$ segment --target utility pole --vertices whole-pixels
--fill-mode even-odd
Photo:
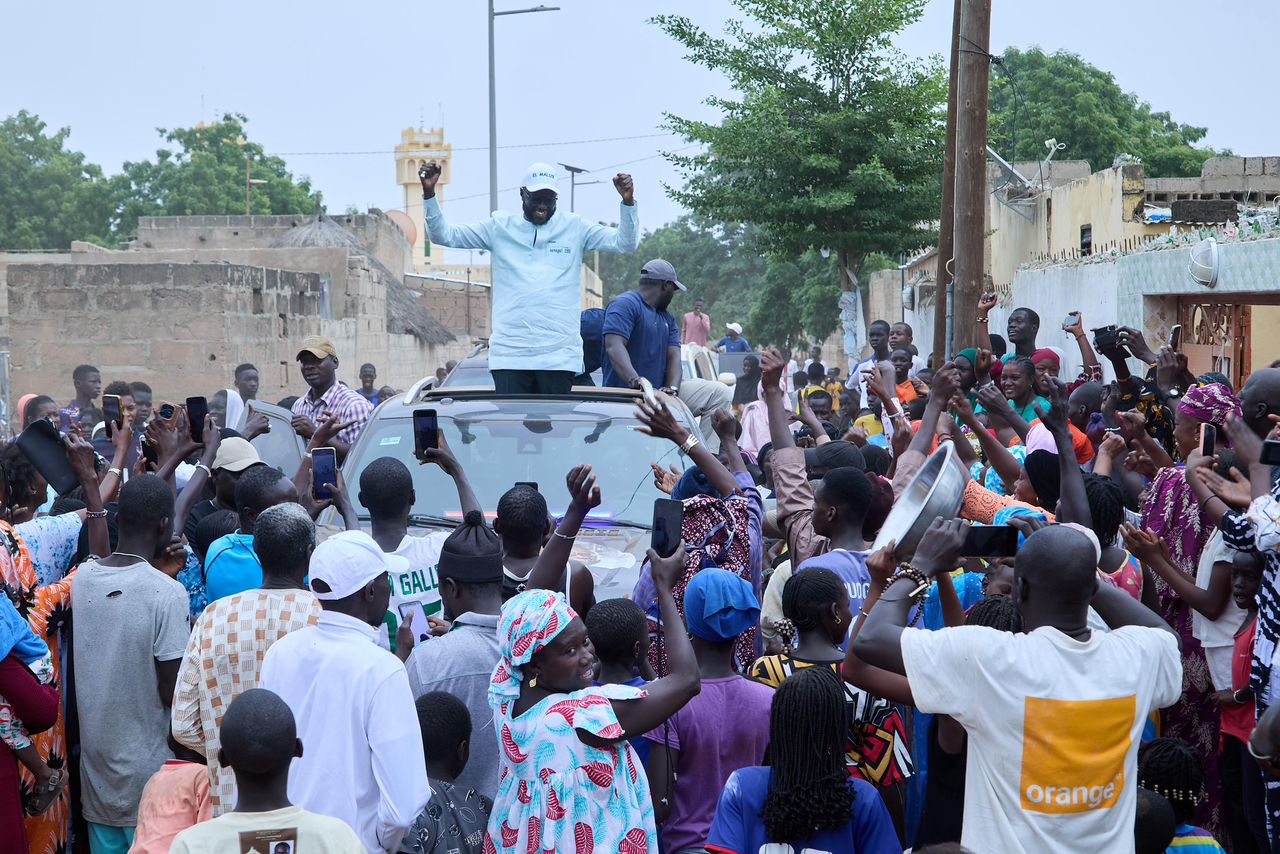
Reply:
[[[991,0],[965,0],[961,24],[958,85],[954,235],[955,255],[953,298],[949,305],[953,324],[960,332],[949,337],[948,353],[957,346],[970,344],[974,338],[973,324],[984,285],[984,238],[987,202],[987,165],[989,53]]]
[[[945,140],[944,168],[941,192],[942,201],[937,259],[932,352],[935,356],[935,365],[940,365],[949,356],[947,332],[947,315],[952,278],[951,260],[954,252],[954,221],[957,105],[960,32],[963,0],[954,0],[947,117]]]

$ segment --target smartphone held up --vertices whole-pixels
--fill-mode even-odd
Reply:
[[[314,448],[311,453],[312,475],[312,496],[319,501],[331,500],[334,496],[328,486],[337,484],[337,466],[336,449],[332,447]]]

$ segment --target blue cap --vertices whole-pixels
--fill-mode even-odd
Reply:
[[[688,583],[684,596],[684,608],[687,627],[693,635],[711,642],[729,642],[758,623],[760,612],[760,606],[750,583],[729,571],[715,567],[707,567],[698,571]]]

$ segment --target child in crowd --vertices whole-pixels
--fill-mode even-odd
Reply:
[[[742,854],[760,851],[811,850],[865,854],[900,854],[902,848],[885,804],[870,784],[847,775],[842,755],[848,728],[844,691],[841,680],[828,668],[812,667],[795,673],[778,688],[772,701],[769,724],[770,752],[769,766],[743,768],[730,775],[720,799],[704,850],[716,854]]]
[[[1160,795],[1139,787],[1137,791],[1137,801],[1135,813],[1135,854],[1164,854],[1174,839],[1177,827],[1177,821],[1172,807],[1167,799]]]
[[[661,826],[664,849],[671,853],[703,849],[715,812],[718,795],[732,771],[762,763],[768,742],[769,707],[774,693],[771,688],[745,678],[735,670],[735,645],[739,636],[758,623],[760,608],[750,582],[715,566],[698,571],[689,582],[684,593],[685,619],[692,641],[701,678],[701,692],[669,720],[646,735],[653,743],[647,767],[656,819]]]
[[[65,769],[49,765],[41,756],[22,721],[16,717],[10,704],[0,697],[0,739],[32,774],[37,784],[24,807],[29,815],[37,815],[47,810],[66,786],[69,778]],[[41,685],[49,685],[54,681],[55,673],[49,649],[45,642],[35,635],[9,599],[0,592],[0,658],[6,657],[12,652],[29,668]]]
[[[236,809],[181,831],[173,841],[170,854],[221,854],[254,850],[276,854],[295,852],[310,854],[367,854],[357,834],[342,820],[304,810],[289,801],[287,793],[289,770],[292,760],[302,754],[303,744],[297,737],[295,718],[287,703],[271,691],[255,688],[242,693],[227,707],[220,732],[219,762],[235,772],[237,788]]]
[[[453,784],[468,762],[472,727],[470,714],[465,704],[454,695],[441,691],[433,691],[418,697],[416,704],[432,795],[423,813],[419,815],[401,843],[399,851],[406,854],[481,854],[492,801],[474,790],[461,791]]]
[[[596,653],[599,667],[595,685],[615,684],[641,688],[655,676],[648,659],[651,640],[646,616],[642,608],[630,599],[614,598],[596,604],[585,619],[588,634]],[[639,760],[647,766],[652,742],[641,734],[629,741]]]
[[[170,736],[169,745],[176,759],[166,761],[148,781],[144,788],[138,810],[138,821],[130,854],[167,854],[180,831],[211,818],[212,810],[209,775],[205,757],[180,744]]]
[[[1139,786],[1163,796],[1168,800],[1173,809],[1177,825],[1173,841],[1169,844],[1169,850],[1185,854],[1211,854],[1224,851],[1209,832],[1190,823],[1196,806],[1204,792],[1204,759],[1186,740],[1172,738],[1157,738],[1147,743],[1140,749],[1138,762]]]

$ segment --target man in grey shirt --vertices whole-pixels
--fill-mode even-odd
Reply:
[[[117,551],[103,559],[82,564],[72,583],[74,688],[79,712],[83,812],[89,824],[89,841],[92,854],[123,854],[131,845],[143,786],[165,761],[173,758],[167,743],[174,685],[189,633],[187,593],[183,585],[151,565],[148,559],[169,543],[175,499],[169,485],[154,474],[132,478],[120,491],[117,520],[119,535]]]
[[[481,511],[471,511],[444,543],[439,560],[438,575],[444,614],[453,624],[451,631],[442,637],[427,640],[416,647],[406,663],[410,683],[415,699],[433,691],[444,691],[464,701],[473,720],[469,762],[454,784],[459,789],[472,789],[491,800],[497,794],[499,769],[498,742],[487,696],[491,677],[500,657],[497,628],[502,601],[502,553],[499,536],[486,525]]]

